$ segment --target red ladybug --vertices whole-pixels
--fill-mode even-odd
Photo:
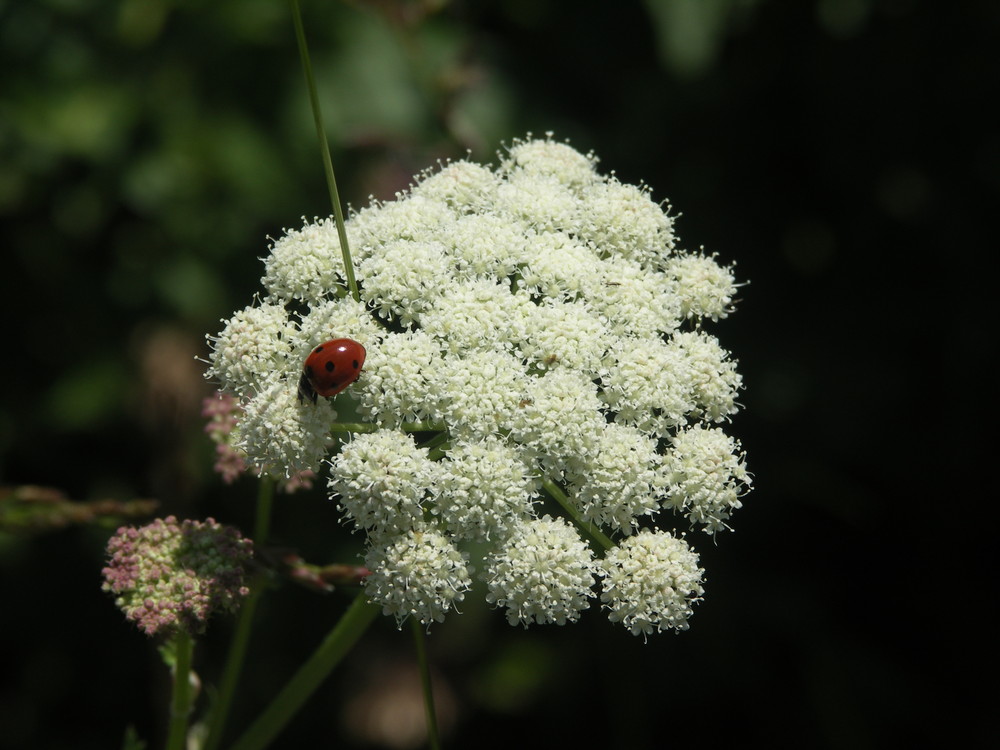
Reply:
[[[342,391],[359,377],[366,355],[366,349],[359,343],[351,339],[341,338],[328,341],[314,348],[305,361],[298,386],[298,398],[300,402],[307,398],[315,404],[318,396],[328,397],[333,396]]]

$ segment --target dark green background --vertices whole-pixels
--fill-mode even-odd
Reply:
[[[454,2],[438,10],[386,3],[305,3],[304,11],[342,193],[355,207],[405,187],[411,174],[443,157],[490,159],[503,140],[553,130],[629,182],[645,181],[675,208],[683,246],[717,252],[749,283],[735,316],[713,328],[739,358],[747,387],[732,430],[746,446],[757,489],[717,543],[696,534],[709,589],[688,633],[636,640],[592,609],[576,627],[513,630],[476,595],[429,639],[432,657],[458,713],[445,747],[786,747],[790,748],[987,747],[996,742],[996,699],[972,678],[996,665],[984,603],[994,597],[993,470],[988,432],[995,389],[995,279],[986,266],[995,246],[1000,130],[990,108],[998,96],[1000,5],[990,0],[944,3],[897,0],[602,2]],[[4,361],[0,443],[0,483],[60,487],[76,499],[156,497],[165,512],[252,526],[253,483],[220,487],[198,416],[204,338],[257,291],[269,237],[330,210],[286,5],[266,0],[0,1],[0,201]],[[164,728],[166,678],[149,641],[129,627],[99,589],[105,529],[92,526],[27,537],[0,536],[0,748],[104,748],[117,746],[129,721],[157,747]],[[370,747],[345,727],[367,689],[391,687],[413,662],[409,636],[381,620],[279,741],[277,747]],[[236,721],[252,718],[334,621],[347,599],[285,586],[264,603]],[[351,560],[357,545],[318,491],[278,500],[274,536],[317,561]],[[219,623],[197,665],[211,683],[229,630]]]

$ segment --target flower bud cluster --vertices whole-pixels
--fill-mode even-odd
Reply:
[[[242,537],[236,529],[222,525],[210,518],[203,522],[190,520],[180,521],[171,515],[139,528],[121,527],[106,545],[109,559],[103,571],[104,579],[102,589],[114,595],[117,606],[148,635],[169,635],[180,630],[193,634],[202,632],[210,615],[234,610],[249,591],[244,582],[253,553],[252,541]]]
[[[703,592],[697,555],[682,537],[654,529],[668,510],[711,533],[724,530],[750,484],[742,449],[720,428],[737,410],[742,381],[733,358],[705,326],[730,315],[737,286],[731,266],[678,247],[670,210],[652,199],[649,190],[597,172],[597,158],[546,138],[514,142],[495,169],[463,159],[426,173],[394,201],[374,203],[351,216],[346,227],[361,297],[356,303],[349,294],[338,234],[331,219],[309,221],[275,241],[265,262],[262,299],[233,315],[213,338],[208,376],[242,405],[234,442],[252,464],[277,478],[329,465],[328,487],[348,523],[368,537],[366,593],[400,621],[411,616],[430,624],[456,606],[477,575],[512,623],[564,623],[578,619],[599,580],[610,616],[636,633],[683,628]],[[337,397],[313,403],[295,398],[303,361],[314,346],[332,338],[353,338],[368,350],[360,379]],[[600,559],[566,521],[537,512],[542,487],[566,497],[570,515],[621,540]],[[341,443],[331,437],[338,410],[364,426]],[[467,558],[473,549],[486,551],[475,568]]]

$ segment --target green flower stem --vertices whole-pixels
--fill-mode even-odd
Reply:
[[[322,156],[327,184],[335,217],[348,286],[352,296],[356,302],[360,302],[360,294],[354,272],[340,199],[335,177],[312,68],[298,0],[291,0],[291,7],[297,42],[299,50]]]
[[[379,606],[368,601],[363,593],[357,596],[352,604],[313,654],[302,666],[273,701],[232,747],[231,750],[260,750],[268,746],[328,675],[340,660],[357,641],[380,611]]]
[[[216,750],[222,740],[222,734],[239,680],[248,647],[254,612],[267,581],[266,575],[259,575],[252,584],[251,592],[242,603],[236,627],[221,680],[217,699],[211,715],[208,731],[203,750]]]
[[[378,425],[373,423],[354,423],[338,422],[331,425],[331,432],[336,433],[374,433],[383,428]],[[415,422],[411,423],[403,423],[398,427],[405,432],[438,432],[446,430],[446,425],[438,422]]]
[[[169,732],[166,746],[167,750],[183,750],[186,746],[189,719],[193,700],[193,692],[191,682],[191,669],[194,645],[194,640],[188,632],[181,630],[173,637],[174,656],[173,683]]]
[[[425,634],[420,622],[416,618],[411,616],[410,621],[421,675],[429,745],[434,750],[440,750],[440,744],[429,665],[426,654],[425,643]]]
[[[447,430],[447,425],[442,422],[433,422],[426,421],[422,422],[404,423],[400,425],[400,429],[405,432],[442,432]]]
[[[578,510],[573,506],[568,497],[551,479],[543,479],[542,486],[547,494],[555,500],[571,518],[578,527],[606,550],[610,550],[614,545],[611,539],[604,534],[594,524],[583,519]]]
[[[356,433],[360,434],[365,433],[374,433],[380,429],[378,425],[371,423],[354,423],[338,422],[331,425],[331,432],[335,434]]]
[[[429,449],[438,447],[448,442],[451,436],[446,430],[443,430],[425,442],[420,446]]]
[[[239,680],[248,647],[255,609],[267,582],[267,575],[262,573],[256,576],[250,587],[252,591],[241,604],[236,627],[230,646],[220,683],[218,696],[212,709],[206,738],[203,750],[215,750],[219,746]],[[274,480],[266,476],[261,478],[258,490],[254,539],[258,546],[263,545],[268,538],[275,484]]]
[[[451,443],[447,441],[443,443],[430,448],[427,455],[431,461],[438,461],[446,456],[451,447]]]

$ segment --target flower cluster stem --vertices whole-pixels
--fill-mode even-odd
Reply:
[[[187,631],[179,630],[173,638],[174,655],[173,680],[169,733],[166,746],[167,750],[183,750],[186,746],[189,719],[194,695],[191,682],[191,668],[193,656],[194,640]]]
[[[291,0],[291,7],[297,42],[307,86],[328,187],[338,233],[345,269],[345,275],[350,292],[355,302],[360,302],[360,294],[354,272],[342,209],[317,91],[309,54],[300,8],[298,0]]]
[[[375,423],[360,423],[336,422],[331,425],[331,432],[335,434],[352,433],[371,433],[378,432],[382,427]],[[404,432],[440,432],[446,430],[447,426],[442,422],[423,421],[425,422],[414,422],[401,424],[399,428]]]
[[[585,520],[577,509],[573,505],[564,491],[550,479],[546,479],[541,482],[543,488],[549,496],[557,502],[578,527],[600,545],[606,551],[611,549],[614,545],[611,539],[592,523]]]
[[[248,648],[255,609],[267,582],[266,574],[258,574],[251,584],[251,592],[242,603],[220,683],[218,696],[210,716],[208,731],[203,750],[215,750],[219,746],[238,683]],[[261,478],[258,489],[254,539],[259,548],[268,538],[275,485],[275,481],[266,476]]]
[[[425,634],[418,619],[410,616],[411,625],[421,677],[427,726],[428,740],[431,750],[440,750],[440,744],[430,671],[425,645]]]
[[[239,616],[220,683],[218,696],[211,715],[208,734],[202,750],[216,750],[219,746],[224,728],[238,684],[249,643],[254,613],[265,585],[266,577],[261,574],[251,585],[251,592],[241,605]]]
[[[231,750],[261,750],[269,745],[361,636],[380,611],[379,606],[368,601],[363,593],[357,596],[354,601],[317,649],[306,661],[272,702],[231,748]]]

